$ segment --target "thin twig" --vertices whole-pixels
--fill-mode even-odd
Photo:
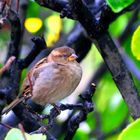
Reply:
[[[0,75],[1,75],[6,71],[8,70],[10,66],[16,58],[15,56],[11,56],[7,61],[5,65],[0,69]]]
[[[18,126],[22,133],[24,140],[27,140],[25,133],[25,131],[22,124],[20,123],[19,122]]]
[[[9,129],[10,129],[14,128],[9,125],[5,124],[1,122],[0,121],[0,125],[1,125]]]
[[[75,135],[76,131],[79,127],[79,125],[82,121],[86,120],[88,113],[92,112],[93,110],[93,108],[92,97],[95,91],[95,84],[91,84],[88,90],[89,91],[87,91],[80,95],[81,98],[83,102],[82,101],[83,105],[83,109],[82,109],[77,113],[71,117],[68,123],[66,134],[64,139],[67,140],[72,140],[73,136]]]

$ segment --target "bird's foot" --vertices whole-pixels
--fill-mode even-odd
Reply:
[[[38,121],[42,121],[42,120],[50,118],[49,117],[49,115],[43,114],[39,114],[33,110],[33,109],[30,105],[26,104],[25,105],[26,109],[35,116],[35,117]]]
[[[34,115],[37,120],[40,120],[40,115],[36,112],[35,112],[31,106],[25,103],[24,102],[25,106],[25,107],[29,113],[30,112],[33,116]]]
[[[58,114],[62,113],[61,112],[61,110],[59,106],[54,103],[50,104],[54,107],[55,111],[57,111]]]
[[[42,126],[37,130],[30,133],[31,135],[34,134],[38,134],[43,133],[41,134],[46,134],[46,132],[53,126],[49,125],[45,125],[47,126]]]

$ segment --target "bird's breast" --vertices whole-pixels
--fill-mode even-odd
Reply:
[[[75,89],[78,85],[81,79],[82,73],[82,71],[80,66],[77,62],[76,64],[62,65],[59,64],[54,66],[47,67],[40,73],[38,78],[36,79],[35,84],[33,87],[33,98],[32,96],[33,101],[34,101],[39,104],[44,105],[48,103],[54,103],[70,95]]]

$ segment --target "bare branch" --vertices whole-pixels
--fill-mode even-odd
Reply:
[[[9,9],[7,16],[8,21],[9,20],[11,27],[11,39],[9,44],[7,57],[6,61],[10,56],[16,56],[14,57],[18,58],[20,51],[20,45],[19,47],[21,36],[21,25],[20,20],[18,16],[13,10]]]

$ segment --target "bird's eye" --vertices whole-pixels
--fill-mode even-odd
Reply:
[[[66,53],[65,55],[64,53],[63,57],[67,57]]]

